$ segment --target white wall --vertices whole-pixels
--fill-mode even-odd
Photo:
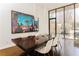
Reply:
[[[8,48],[9,47],[14,46],[14,45],[11,40],[13,38],[21,37],[25,37],[29,35],[34,35],[39,33],[44,34],[42,33],[47,33],[48,32],[47,28],[48,30],[48,27],[46,23],[47,23],[47,20],[43,18],[44,16],[43,6],[42,8],[39,6],[34,5],[36,4],[26,4],[22,3],[24,4],[0,4],[0,49]],[[34,32],[26,33],[12,34],[11,31],[11,10],[13,10],[21,12],[28,14],[34,15],[35,17],[39,17],[39,32]]]

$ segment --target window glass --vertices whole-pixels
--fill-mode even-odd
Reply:
[[[57,20],[56,18],[57,22],[57,34],[64,34],[64,17],[63,8],[59,9],[57,9]]]
[[[74,5],[69,5],[71,6],[67,6],[65,9],[65,36],[68,40],[68,38],[73,39],[74,39]]]
[[[55,37],[55,19],[51,19],[53,20],[50,20],[50,35],[52,35],[52,37]]]
[[[50,18],[55,18],[55,10],[51,11],[50,12]]]
[[[79,41],[79,4],[74,5],[76,6],[75,11],[75,39],[78,39]]]

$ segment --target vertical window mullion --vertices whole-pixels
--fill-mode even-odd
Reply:
[[[64,31],[64,40],[65,38],[65,7],[63,8],[64,10],[63,9],[64,19],[64,29],[63,27]]]
[[[55,18],[56,16],[55,23],[55,38],[57,34],[57,9],[55,9]]]
[[[74,41],[75,39],[75,23],[76,25],[75,20],[76,22],[75,17],[75,3],[74,6]]]

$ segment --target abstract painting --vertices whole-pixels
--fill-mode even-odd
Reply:
[[[12,27],[11,25],[12,29],[12,33],[19,33],[32,32],[38,31],[38,21],[35,21],[35,19],[33,15],[31,15],[19,12],[15,11],[11,11],[11,20],[12,22],[11,23]]]

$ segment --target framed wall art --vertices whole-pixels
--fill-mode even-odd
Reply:
[[[35,19],[33,15],[31,15],[19,12],[15,11],[12,10],[11,13],[11,23],[12,33],[19,33],[32,32],[37,32],[38,30],[38,21],[35,21]]]

